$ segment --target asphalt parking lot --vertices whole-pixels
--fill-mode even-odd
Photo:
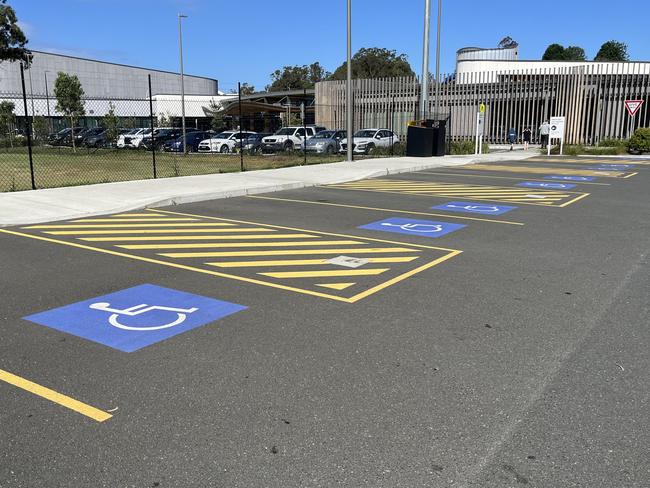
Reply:
[[[446,168],[327,186],[43,224],[0,229],[3,269],[0,356],[0,487],[440,487],[591,486],[641,487],[650,485],[650,453],[648,261],[650,161],[539,157],[527,160]]]

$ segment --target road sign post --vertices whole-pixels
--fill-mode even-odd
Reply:
[[[625,106],[627,110],[629,115],[633,119],[629,125],[628,134],[628,138],[630,138],[636,126],[636,115],[639,110],[643,104],[645,100],[625,100]]]
[[[475,154],[482,154],[482,142],[484,133],[485,119],[485,111],[486,109],[485,104],[481,103],[479,106],[479,110],[477,113],[476,126],[475,149]]]
[[[564,154],[563,153],[564,138],[565,128],[565,116],[560,116],[556,117],[550,117],[550,129],[548,139],[547,151],[547,155],[550,156],[551,146],[551,140],[555,138],[556,139],[560,139],[560,155]]]

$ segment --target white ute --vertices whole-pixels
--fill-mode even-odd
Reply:
[[[369,128],[371,129],[363,129],[356,132],[353,137],[353,152],[356,154],[371,154],[375,148],[388,148],[399,143],[399,137],[391,131],[386,129]],[[340,152],[344,154],[347,150],[347,138],[340,141]]]

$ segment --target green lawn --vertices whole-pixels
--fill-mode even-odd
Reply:
[[[96,150],[78,149],[74,153],[71,148],[37,147],[33,150],[34,171],[37,188],[47,188],[153,178],[152,153],[147,151],[103,149]],[[235,154],[199,154],[177,155],[169,153],[156,153],[156,166],[158,178],[229,172],[240,171],[240,156]],[[27,148],[0,149],[0,192],[17,191],[31,189],[29,164]],[[276,168],[303,164],[303,153],[292,154],[244,156],[244,170],[255,170]],[[307,164],[317,164],[344,160],[343,155],[325,156],[307,154]]]

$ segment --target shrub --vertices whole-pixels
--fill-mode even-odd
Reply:
[[[638,128],[634,133],[630,139],[627,148],[630,153],[637,153],[650,152],[650,128]]]
[[[398,142],[394,144],[393,148],[383,148],[375,147],[370,155],[370,156],[374,157],[393,156],[404,156],[406,152],[406,145]]]
[[[599,147],[626,147],[628,141],[623,139],[619,139],[607,138],[606,139],[602,139],[598,144]]]
[[[451,144],[451,155],[473,154],[475,150],[475,143],[470,140],[463,140],[461,141],[453,141]]]

